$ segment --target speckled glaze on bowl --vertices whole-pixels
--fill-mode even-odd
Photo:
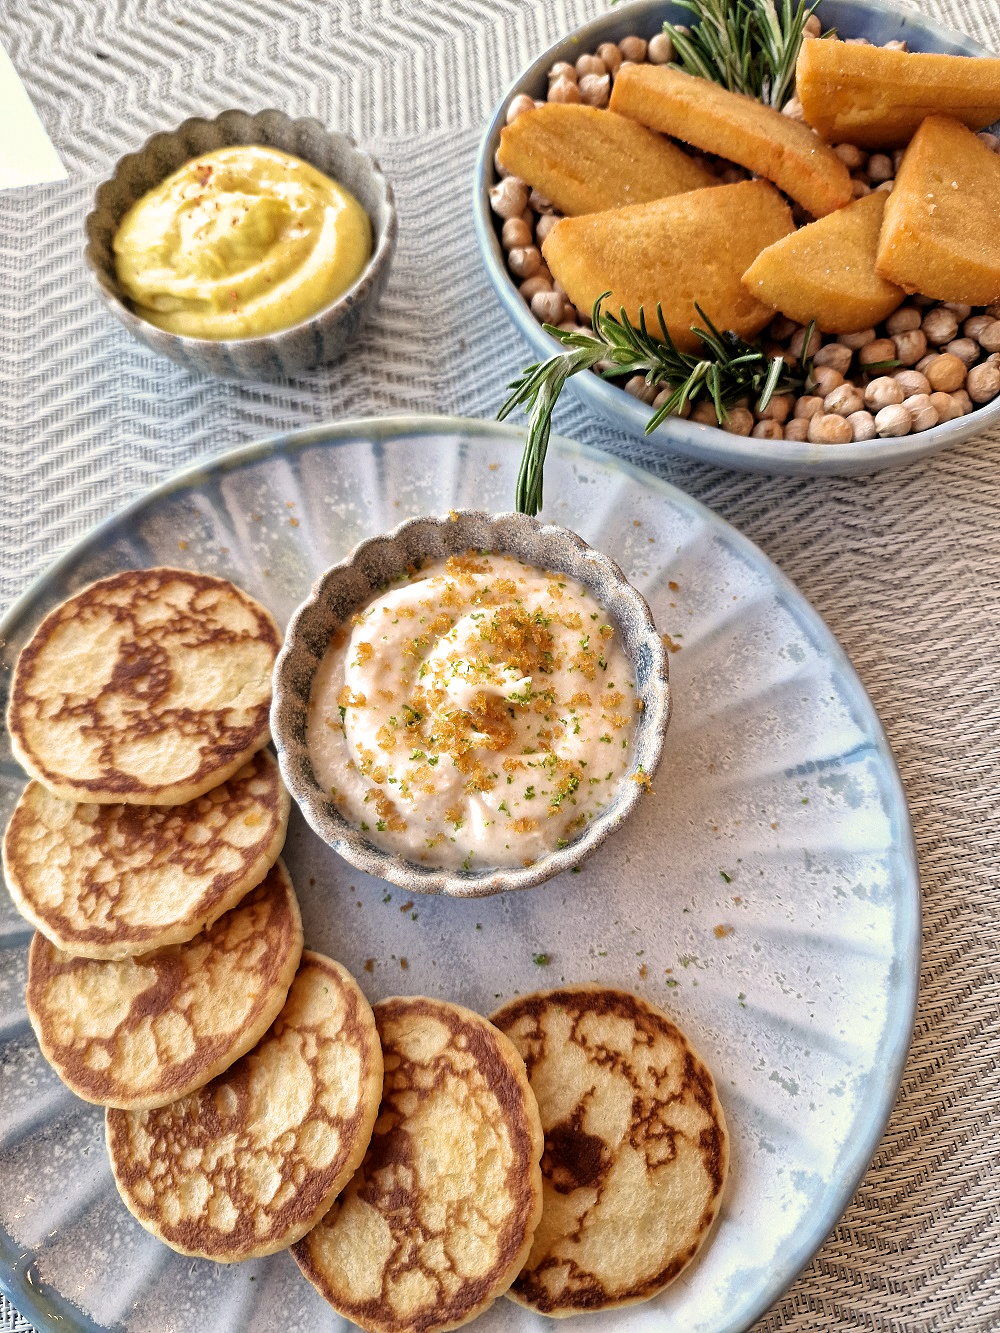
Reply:
[[[971,413],[918,434],[837,445],[755,439],[729,434],[719,428],[674,418],[668,419],[648,438],[644,431],[653,409],[591,372],[574,375],[567,384],[592,412],[628,435],[662,444],[666,450],[719,466],[775,475],[861,475],[897,467],[970,438],[1000,423],[1000,398]],[[548,85],[547,72],[556,61],[575,62],[580,55],[633,33],[647,38],[661,30],[665,19],[677,24],[691,23],[691,11],[663,0],[638,0],[620,5],[573,32],[544,52],[519,76],[503,96],[481,143],[474,181],[473,214],[477,242],[489,278],[506,313],[539,359],[547,359],[560,348],[536,321],[509,274],[489,201],[489,190],[497,181],[494,158],[511,99],[522,93],[544,100]],[[825,28],[835,28],[844,37],[864,37],[879,45],[891,40],[906,40],[911,50],[977,56],[992,54],[966,36],[877,0],[823,0],[817,12]]]
[[[361,542],[345,559],[320,576],[306,601],[294,612],[275,666],[271,726],[283,779],[313,830],[353,866],[413,892],[479,897],[538,884],[578,864],[624,823],[641,795],[642,785],[630,777],[640,771],[652,776],[659,762],[671,707],[666,652],[646,601],[627,581],[618,565],[570,530],[515,513],[496,514],[463,509],[443,517],[415,517],[383,535]],[[509,554],[535,567],[566,573],[586,586],[609,614],[635,674],[636,697],[643,704],[637,720],[630,767],[611,803],[568,846],[552,850],[528,866],[458,870],[435,869],[374,847],[356,826],[347,821],[316,779],[307,742],[308,709],[315,673],[337,628],[412,565],[471,549]]]
[[[253,114],[229,109],[212,120],[191,117],[174,131],[153,135],[139,151],[121,158],[111,179],[97,189],[93,211],[87,216],[85,256],[104,304],[137,339],[189,369],[226,378],[272,380],[307,371],[334,360],[355,337],[382,295],[389,273],[397,236],[397,219],[392,189],[376,162],[345,134],[329,131],[312,118],[294,120],[276,109]],[[266,145],[298,156],[347,188],[359,200],[372,222],[373,254],[360,276],[339,298],[299,324],[271,334],[232,340],[212,340],[181,336],[156,327],[139,316],[125,297],[115,273],[112,243],[119,224],[133,203],[190,159],[225,146],[244,144]]]

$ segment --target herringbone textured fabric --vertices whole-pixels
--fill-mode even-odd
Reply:
[[[51,0],[34,5],[0,2],[0,35],[68,169],[68,182],[0,194],[0,606],[6,606],[62,551],[98,521],[184,465],[278,431],[331,418],[414,410],[492,417],[513,375],[532,357],[502,316],[479,264],[471,227],[471,175],[478,138],[503,88],[539,50],[604,7],[604,0],[202,0]],[[1000,1162],[993,1123],[1000,1101],[1000,985],[996,957],[1000,855],[997,664],[1000,645],[1000,432],[896,472],[858,479],[773,479],[727,472],[672,458],[593,422],[567,395],[556,414],[556,429],[646,465],[717,510],[759,544],[801,588],[844,644],[883,718],[908,793],[921,861],[925,913],[922,992],[913,1046],[894,1115],[858,1194],[816,1258],[758,1327],[758,1333],[986,1333],[1000,1327]],[[378,158],[395,185],[400,215],[399,249],[386,299],[359,344],[332,371],[271,389],[195,379],[132,342],[104,311],[89,287],[81,255],[82,222],[94,189],[120,156],[156,130],[230,107],[278,107],[350,132]],[[1000,11],[995,0],[920,0],[914,7],[1000,51]],[[0,1297],[0,1330],[28,1328]]]

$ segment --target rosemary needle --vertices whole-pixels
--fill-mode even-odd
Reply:
[[[648,333],[644,311],[640,308],[638,328],[621,308],[618,318],[601,308],[609,293],[605,293],[593,304],[593,332],[568,332],[547,324],[542,326],[569,350],[530,366],[507,387],[512,391],[497,415],[502,421],[518,406],[524,407],[530,418],[516,486],[516,508],[534,516],[542,506],[544,463],[551,431],[551,413],[567,379],[581,371],[597,367],[604,378],[643,374],[648,385],[662,385],[670,390],[645,427],[647,436],[668,416],[682,413],[688,403],[709,398],[720,421],[728,420],[728,407],[741,397],[750,397],[763,412],[775,392],[787,392],[803,387],[811,368],[806,353],[814,326],[805,331],[802,356],[793,368],[780,356],[768,357],[761,344],[748,342],[729,332],[720,332],[699,306],[695,306],[705,326],[690,326],[704,346],[700,355],[678,351],[666,327],[661,307],[657,306],[659,337]]]

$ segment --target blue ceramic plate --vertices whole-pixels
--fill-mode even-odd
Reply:
[[[974,412],[919,434],[832,446],[792,441],[769,441],[731,435],[717,428],[671,418],[659,426],[651,438],[670,451],[711,464],[773,475],[859,475],[899,466],[979,434],[1000,422],[999,399]],[[503,97],[482,140],[476,167],[473,204],[476,239],[488,275],[505,311],[538,360],[547,359],[561,348],[534,318],[508,272],[489,202],[489,190],[496,182],[494,158],[510,101],[521,92],[544,99],[548,87],[547,72],[556,61],[575,62],[579,55],[632,33],[648,37],[661,30],[664,20],[680,24],[690,22],[690,11],[662,0],[639,0],[617,6],[552,46],[518,77]],[[981,56],[991,54],[971,39],[885,3],[869,3],[864,0],[824,0],[817,12],[826,28],[835,28],[845,37],[864,36],[876,44],[904,38],[913,50]],[[642,438],[653,409],[589,371],[572,376],[567,385],[594,413],[627,434]]]
[[[914,1016],[919,956],[919,894],[915,854],[903,792],[879,719],[843,651],[798,592],[756,547],[699,504],[662,482],[567,440],[552,440],[547,468],[548,520],[569,526],[614,558],[650,603],[658,627],[677,648],[670,660],[675,709],[655,787],[623,830],[582,865],[533,890],[478,900],[407,896],[351,868],[293,815],[285,856],[302,903],[307,944],[344,961],[371,997],[426,992],[488,1013],[516,993],[565,982],[593,981],[633,989],[671,1013],[713,1069],[733,1136],[732,1172],[718,1226],[699,1258],[660,1298],[628,1311],[565,1321],[591,1333],[735,1333],[758,1319],[813,1254],[845,1208],[880,1138],[898,1087]],[[73,549],[11,610],[0,628],[0,678],[6,686],[17,653],[46,611],[86,582],[123,568],[168,563],[232,577],[285,622],[318,575],[360,541],[410,516],[473,507],[508,509],[522,444],[520,432],[485,422],[397,417],[314,428],[242,449],[154,490]],[[23,1004],[29,929],[0,892],[0,1285],[40,1328],[166,1333],[168,1329],[326,1333],[344,1327],[284,1255],[229,1268],[178,1256],[143,1231],[118,1199],[104,1154],[102,1112],[70,1095],[40,1056]],[[538,1333],[550,1323],[502,1299],[476,1325],[484,1333]],[[4,736],[0,744],[0,819],[6,820],[24,782]]]

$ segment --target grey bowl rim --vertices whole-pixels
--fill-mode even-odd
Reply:
[[[276,107],[269,107],[253,112],[237,107],[223,109],[213,116],[190,116],[171,129],[153,131],[138,148],[119,156],[110,174],[102,179],[93,192],[91,207],[84,220],[85,243],[83,257],[104,302],[133,337],[138,336],[129,325],[132,320],[140,321],[160,339],[186,351],[191,360],[208,346],[247,348],[257,345],[279,346],[319,319],[335,315],[341,305],[346,306],[359,287],[392,261],[398,233],[398,215],[392,183],[383,171],[378,160],[346,132],[330,129],[313,116],[294,117]],[[101,210],[100,197],[103,190],[116,181],[125,166],[145,155],[156,140],[175,138],[190,127],[215,124],[223,118],[234,113],[255,119],[264,115],[280,117],[292,125],[305,125],[318,130],[328,138],[341,141],[368,163],[374,179],[383,186],[388,213],[388,224],[379,236],[367,263],[349,287],[332,301],[295,324],[273,332],[236,339],[209,339],[177,334],[149,323],[133,308],[117,283],[110,280],[93,253],[94,241],[92,231]],[[198,154],[192,154],[184,160],[191,161]],[[172,172],[168,171],[160,179],[165,180]]]
[[[287,740],[286,709],[300,712],[309,706],[296,692],[291,678],[293,658],[310,616],[316,614],[328,584],[374,545],[392,540],[429,523],[441,528],[453,520],[451,515],[419,515],[403,520],[393,528],[361,540],[341,560],[317,575],[307,596],[291,614],[273,672],[271,723],[272,740],[286,787],[313,831],[352,866],[411,892],[469,899],[535,887],[578,865],[629,819],[643,794],[642,785],[625,775],[612,803],[588,823],[583,833],[563,848],[553,848],[528,866],[498,867],[463,872],[425,866],[375,846],[341,814],[315,781],[299,773],[302,760],[308,757],[308,744]],[[514,519],[565,539],[575,556],[612,579],[641,623],[643,641],[653,652],[646,702],[636,726],[651,737],[652,761],[647,771],[651,779],[661,760],[673,705],[668,655],[647,601],[612,558],[568,527],[518,513],[462,509],[453,512],[459,516],[483,517],[492,522]],[[586,570],[573,572],[592,591],[592,581]],[[320,659],[315,659],[309,678],[310,686]]]
[[[647,437],[645,427],[651,413],[646,405],[592,373],[580,373],[569,379],[569,387],[600,419],[626,434],[693,460],[720,467],[772,475],[864,475],[902,466],[979,435],[1000,423],[1000,397],[964,416],[919,433],[895,438],[831,446],[792,441],[768,441],[728,434],[720,428],[671,417]],[[594,49],[614,31],[623,32],[661,19],[672,8],[677,21],[684,22],[684,12],[671,0],[630,0],[586,23],[553,44],[515,77],[498,103],[481,140],[474,171],[472,208],[475,239],[485,271],[507,317],[541,360],[556,354],[561,346],[534,319],[508,273],[493,223],[488,192],[496,178],[493,159],[510,101],[521,92],[543,87],[547,70],[559,59],[575,60],[581,52]],[[830,8],[860,14],[872,11],[894,21],[911,36],[922,35],[947,48],[960,47],[967,55],[992,57],[992,53],[968,36],[889,2],[873,5],[867,0],[821,0],[819,15]]]

